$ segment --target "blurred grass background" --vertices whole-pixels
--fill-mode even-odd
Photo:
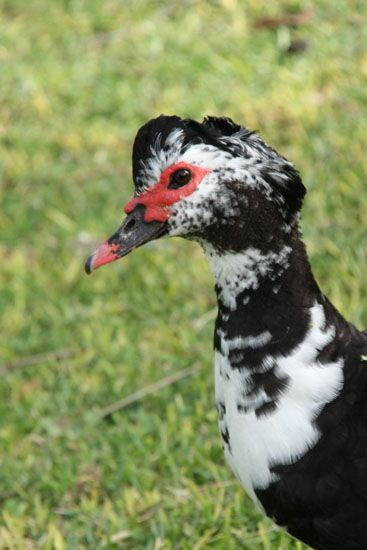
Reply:
[[[318,282],[340,310],[360,327],[367,326],[366,266],[367,24],[365,0],[267,0],[157,1],[137,0],[0,0],[0,161],[1,199],[0,270],[2,326],[0,334],[0,444],[0,547],[12,549],[120,548],[135,549],[303,549],[256,510],[224,463],[216,422],[212,369],[212,336],[215,302],[209,270],[198,246],[177,239],[158,241],[87,278],[83,271],[84,258],[120,223],[122,205],[131,196],[130,159],[131,143],[140,124],[161,113],[201,118],[205,114],[227,115],[255,130],[297,165],[309,190],[302,226]],[[202,366],[199,372],[101,420],[99,410],[169,374],[194,365]]]

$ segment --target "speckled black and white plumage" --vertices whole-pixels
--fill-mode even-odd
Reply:
[[[296,537],[318,549],[367,549],[367,335],[346,322],[321,292],[313,277],[298,227],[299,213],[306,190],[292,164],[267,145],[255,134],[229,120],[210,117],[199,123],[174,117],[162,116],[147,123],[138,133],[133,149],[133,173],[137,198],[154,186],[164,170],[180,161],[207,169],[208,173],[193,192],[170,205],[165,232],[171,236],[181,236],[198,241],[210,260],[215,278],[218,309],[214,338],[216,398],[220,429],[226,459],[250,496],[271,517]]]

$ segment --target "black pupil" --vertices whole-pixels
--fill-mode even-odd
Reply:
[[[171,174],[170,179],[170,181],[168,187],[170,189],[176,189],[181,187],[187,184],[191,179],[191,172],[187,169],[179,169]]]

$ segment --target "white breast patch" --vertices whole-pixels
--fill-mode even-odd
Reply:
[[[278,374],[289,377],[286,389],[281,393],[275,410],[258,417],[253,409],[246,412],[238,410],[237,404],[243,400],[246,387],[246,369],[235,369],[230,365],[226,351],[231,349],[233,343],[229,339],[222,348],[223,353],[215,352],[215,380],[217,404],[224,405],[219,423],[222,433],[228,430],[229,444],[225,446],[225,454],[228,463],[250,496],[257,502],[254,490],[265,488],[278,477],[269,470],[273,464],[288,464],[299,459],[316,444],[321,435],[313,422],[323,407],[338,395],[343,385],[343,360],[325,364],[318,362],[317,357],[320,351],[333,339],[335,331],[333,327],[325,328],[325,315],[322,305],[316,304],[310,310],[311,324],[303,342],[299,345],[287,356],[268,358],[276,361]],[[273,362],[265,360],[264,364]]]

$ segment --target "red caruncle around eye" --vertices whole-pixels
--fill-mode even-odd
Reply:
[[[210,171],[209,169],[191,165],[184,162],[180,162],[169,167],[162,172],[159,181],[152,186],[145,192],[133,198],[125,205],[124,210],[127,214],[133,211],[136,206],[140,204],[146,206],[144,217],[145,222],[158,221],[164,221],[168,220],[171,214],[170,206],[193,193],[203,179]],[[178,184],[178,181],[187,181],[186,183]],[[177,179],[177,184],[170,185]],[[173,177],[173,182],[170,178]]]

